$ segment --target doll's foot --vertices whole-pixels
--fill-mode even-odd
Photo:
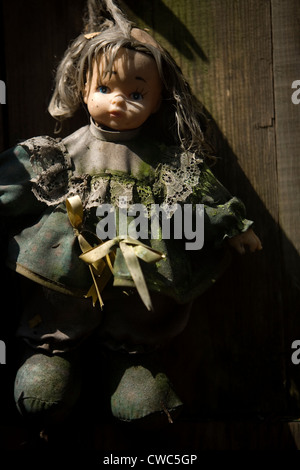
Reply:
[[[59,356],[53,356],[40,353],[36,351],[27,353],[23,364],[18,370],[15,381],[15,397],[16,405],[20,413],[33,424],[42,426],[61,421],[65,419],[73,408],[79,397],[80,391],[81,379],[76,358],[69,356],[65,357]]]
[[[113,416],[121,420],[128,421],[138,420],[147,418],[149,422],[154,416],[160,416],[159,421],[167,423],[172,423],[175,416],[183,404],[175,392],[170,381],[162,369],[156,355],[148,354],[139,355],[119,354],[112,355],[111,369],[113,381],[111,399],[111,408]]]

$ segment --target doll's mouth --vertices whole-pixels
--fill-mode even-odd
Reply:
[[[110,113],[109,113],[111,117],[119,117],[123,114],[122,113],[121,111],[114,110],[116,111],[112,110],[114,111],[110,111]]]

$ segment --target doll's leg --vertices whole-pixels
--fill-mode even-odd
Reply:
[[[79,363],[77,353],[70,353],[63,356],[55,355],[49,355],[33,350],[27,350],[23,363],[16,374],[14,395],[17,407],[20,413],[25,417],[43,424],[53,423],[64,419],[69,413],[79,398],[81,386],[81,376]]]
[[[143,418],[152,419],[165,423],[172,422],[174,416],[182,406],[182,403],[175,392],[170,381],[160,366],[160,362],[156,353],[131,355],[124,353],[110,353],[109,367],[112,373],[111,384],[111,410],[113,415],[121,420],[128,421],[135,421]]]

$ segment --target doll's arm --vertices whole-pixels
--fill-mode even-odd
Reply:
[[[234,248],[237,252],[241,254],[245,254],[246,252],[247,247],[251,253],[255,252],[256,251],[262,250],[262,244],[260,240],[253,230],[250,228],[245,232],[235,236],[229,239],[228,240],[229,245]]]

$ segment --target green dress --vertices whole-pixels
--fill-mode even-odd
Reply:
[[[37,301],[32,300],[22,319],[18,333],[32,345],[58,352],[69,349],[98,328],[102,343],[115,349],[138,350],[154,348],[182,331],[188,319],[189,310],[186,306],[215,282],[228,264],[228,253],[223,241],[247,230],[253,223],[246,219],[244,203],[229,193],[215,177],[201,157],[174,147],[167,147],[146,137],[142,129],[122,132],[103,131],[92,122],[63,140],[46,137],[32,138],[3,153],[0,157],[0,211],[11,231],[7,259],[8,266],[37,284]],[[140,260],[140,265],[154,305],[154,312],[147,312],[136,293],[135,285],[121,250],[116,246],[113,275],[103,291],[104,309],[92,305],[91,299],[84,298],[92,284],[90,268],[80,257],[82,251],[78,242],[78,234],[70,222],[66,206],[66,200],[78,195],[83,205],[83,229],[92,239],[91,244],[97,243],[96,230],[99,219],[95,213],[101,204],[110,204],[117,209],[119,198],[125,196],[128,204],[142,204],[147,208],[154,204],[177,204],[181,207],[189,203],[194,209],[197,204],[204,204],[204,246],[199,250],[186,250],[185,239],[146,238],[142,242],[165,256],[151,265]],[[44,311],[40,307],[42,301],[46,306]]]

